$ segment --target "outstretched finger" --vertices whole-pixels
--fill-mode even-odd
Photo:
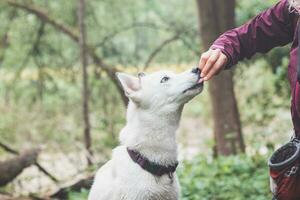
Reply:
[[[226,57],[221,56],[220,58],[219,56],[219,58],[211,69],[208,73],[203,79],[204,81],[208,81],[209,80],[215,75],[221,71],[225,65],[227,60]]]
[[[199,63],[199,69],[202,70],[203,70],[203,69],[211,54],[211,50],[210,50],[206,52],[201,55]]]
[[[205,77],[207,75],[211,68],[212,68],[219,58],[220,54],[220,51],[216,50],[214,51],[213,51],[211,55],[207,61],[201,72],[201,77]]]

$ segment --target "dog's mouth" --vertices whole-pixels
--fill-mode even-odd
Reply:
[[[203,87],[204,84],[202,80],[202,82],[198,82],[199,81],[198,79],[197,83],[189,88],[183,91],[183,93],[186,93],[188,91],[195,90],[199,88]]]

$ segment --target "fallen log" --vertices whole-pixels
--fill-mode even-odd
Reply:
[[[37,162],[34,163],[37,168],[47,176],[53,181],[56,183],[58,183],[59,182],[57,178],[56,178],[51,174],[43,167]],[[0,147],[4,149],[6,151],[15,155],[19,155],[19,152],[6,144],[5,144],[1,142],[0,143]]]
[[[14,197],[13,195],[5,193],[1,193],[0,191],[0,200],[52,200],[54,199],[44,198],[40,198],[33,195],[28,196],[24,196]]]
[[[66,185],[62,187],[57,191],[53,194],[49,196],[52,198],[59,199],[67,199],[68,195],[68,194],[70,191],[75,192],[79,192],[83,189],[90,189],[92,185],[94,177],[94,175],[89,175],[88,177],[82,178],[74,182],[66,184]]]
[[[21,200],[19,198],[15,198],[11,196],[7,195],[0,194],[0,199],[3,200]],[[26,198],[22,198],[22,200],[32,200],[27,198]]]
[[[3,186],[7,184],[13,180],[26,168],[36,163],[38,155],[40,151],[39,149],[35,149],[33,150],[25,151],[25,152],[11,159],[4,161],[0,161],[0,186]]]
[[[36,200],[34,199],[33,199],[29,197],[14,197],[10,195],[1,194],[0,192],[0,199],[3,200]]]

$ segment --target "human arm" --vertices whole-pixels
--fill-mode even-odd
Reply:
[[[202,71],[201,76],[204,80],[208,80],[224,68],[229,68],[245,58],[251,58],[256,52],[265,53],[277,46],[282,46],[292,41],[293,37],[292,22],[290,10],[288,9],[289,4],[287,0],[283,0],[272,7],[261,13],[247,23],[235,29],[227,31],[216,40],[208,51],[202,54],[199,63],[199,67]]]

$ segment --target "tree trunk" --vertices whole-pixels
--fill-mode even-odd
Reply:
[[[35,163],[36,163],[37,157],[39,153],[39,150],[30,150],[32,151],[28,151],[12,159],[5,161],[0,161],[0,186],[3,186],[9,183],[10,182],[20,174],[23,170],[24,169]]]
[[[212,103],[213,116],[214,122],[214,133],[216,144],[216,151],[217,155],[226,155],[235,154],[239,152],[244,152],[245,147],[242,135],[241,126],[233,84],[233,70],[225,70],[219,75],[214,77],[209,83],[209,91]],[[198,9],[199,25],[201,36],[200,36],[205,49],[208,49],[216,38],[225,31],[234,27],[234,22],[235,14],[234,16],[235,0],[197,0]]]
[[[91,154],[92,156],[91,145],[90,125],[89,114],[89,90],[88,86],[87,57],[86,35],[85,28],[85,24],[84,20],[85,16],[85,0],[78,0],[78,18],[80,34],[79,38],[80,54],[81,61],[82,67],[82,87],[83,109],[84,131],[84,139],[85,147],[89,155],[87,157],[88,165],[92,164],[90,157]]]

